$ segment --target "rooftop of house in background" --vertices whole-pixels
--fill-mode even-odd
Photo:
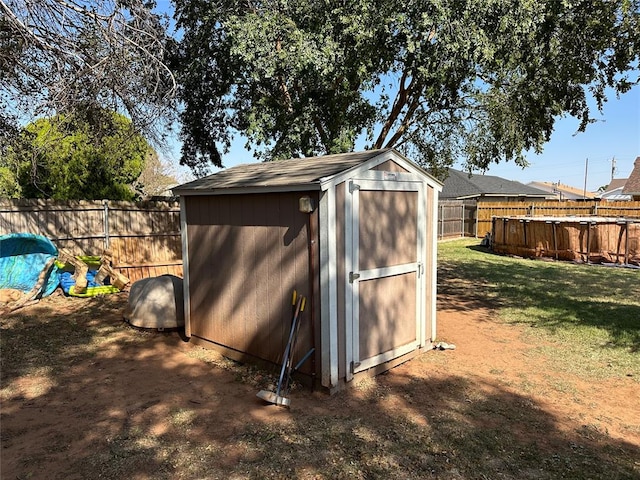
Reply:
[[[563,184],[559,182],[543,182],[536,181],[530,182],[527,185],[544,191],[553,194],[558,200],[569,200],[592,199],[596,197],[594,193],[578,188]]]
[[[476,174],[472,174],[449,168],[449,175],[445,181],[442,193],[440,194],[440,198],[445,199],[477,199],[482,197],[513,198],[537,198],[542,199],[549,198],[553,198],[554,195],[540,189],[515,181],[496,176]]]
[[[599,198],[603,200],[614,201],[629,201],[632,199],[631,195],[627,195],[622,193],[623,187],[619,187],[614,189],[608,189],[604,192],[598,195],[598,199]]]
[[[607,192],[613,190],[620,189],[624,188],[625,185],[628,179],[629,178],[616,178],[611,180],[611,181],[605,190],[605,192]]]
[[[632,196],[635,201],[636,197],[640,198],[640,156],[636,158],[634,163],[634,167],[629,177],[626,182],[624,187],[622,191],[623,194]]]

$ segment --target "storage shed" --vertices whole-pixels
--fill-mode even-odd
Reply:
[[[215,348],[235,360],[257,359],[279,364],[289,336],[292,313],[292,294],[294,290],[308,299],[293,357],[295,362],[315,350],[299,371],[332,392],[358,376],[379,373],[411,358],[422,349],[430,347],[436,331],[436,232],[438,195],[442,184],[392,148],[237,166],[174,188],[173,192],[180,196],[184,268],[185,334],[195,342]]]

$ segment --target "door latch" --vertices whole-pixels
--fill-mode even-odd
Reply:
[[[359,273],[351,272],[349,274],[349,283],[354,283],[354,281],[360,278],[360,274]]]

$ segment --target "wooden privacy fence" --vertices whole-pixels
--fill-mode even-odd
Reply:
[[[438,203],[438,226],[437,224],[438,239],[469,236],[476,236],[476,201],[450,200],[440,200]]]
[[[127,277],[133,282],[142,278],[157,276],[168,273],[182,276],[182,263],[180,225],[180,210],[178,202],[65,201],[24,199],[14,200],[0,199],[0,235],[23,232],[45,235],[60,249],[65,249],[76,255],[101,255],[105,249],[112,252],[114,269]]]
[[[497,252],[528,257],[543,257],[591,263],[608,263],[640,266],[640,218],[574,217],[493,217],[492,249]]]
[[[492,217],[527,216],[533,217],[548,216],[574,216],[581,217],[586,216],[640,218],[640,202],[622,201],[564,201],[552,200],[550,201],[523,201],[501,202],[488,202],[480,201],[477,205],[477,236],[482,237],[492,230]]]

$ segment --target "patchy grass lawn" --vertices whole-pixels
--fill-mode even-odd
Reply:
[[[594,380],[614,376],[632,376],[640,382],[640,271],[632,269],[526,259],[490,254],[473,239],[441,243],[439,249],[439,269],[441,293],[485,304],[488,300],[504,322],[529,326],[526,334],[541,341],[554,340],[553,351],[546,351],[550,358],[556,359],[556,367]]]
[[[477,247],[477,239],[440,244],[438,315],[438,338],[456,344],[456,350],[428,352],[388,372],[332,396],[298,387],[291,392],[291,409],[264,405],[255,394],[274,380],[278,373],[236,363],[184,341],[178,333],[134,330],[121,321],[127,294],[79,300],[56,295],[0,319],[0,441],[1,479],[432,479],[640,479],[639,346],[639,271],[523,260],[493,255]]]

